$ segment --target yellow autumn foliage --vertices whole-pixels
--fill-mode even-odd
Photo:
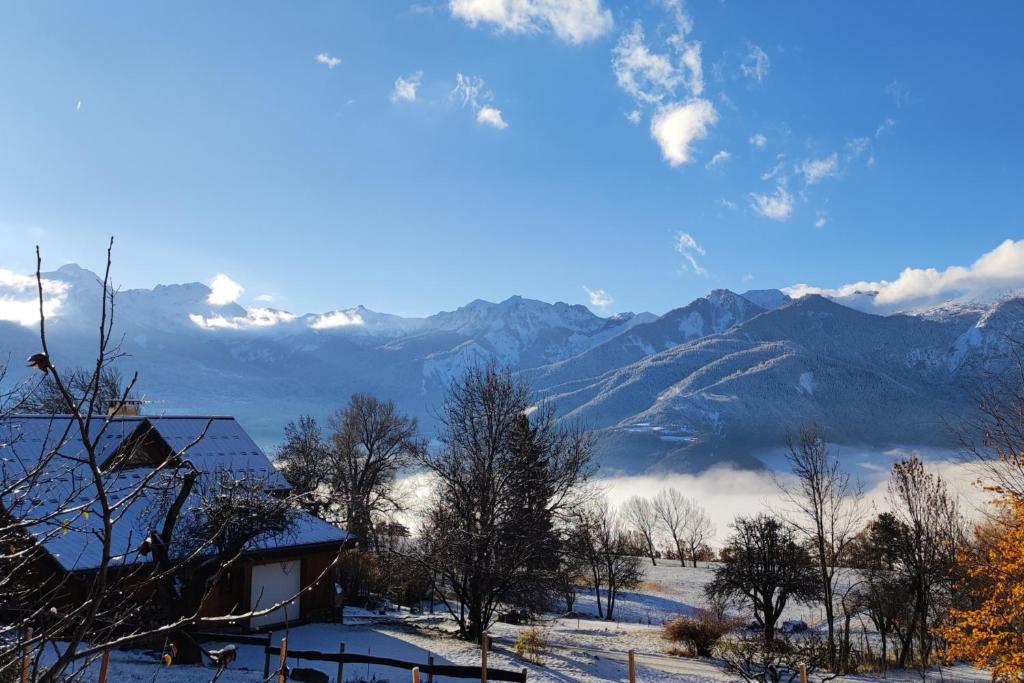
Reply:
[[[962,559],[968,567],[965,589],[971,594],[973,609],[952,609],[950,624],[939,631],[948,643],[947,656],[992,669],[994,681],[1018,681],[1024,678],[1024,499],[1006,496],[999,502],[1007,510],[999,533],[994,535],[977,554]]]

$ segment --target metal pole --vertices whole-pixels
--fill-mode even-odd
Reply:
[[[412,683],[420,683],[420,671],[419,667],[413,667],[411,671],[411,679]]]
[[[428,655],[428,664],[429,670],[427,674],[427,683],[433,683],[433,679],[434,675],[433,673],[434,659],[433,655]]]
[[[336,683],[343,683],[343,679],[344,663],[343,659],[339,659],[337,671],[337,679]],[[339,642],[339,654],[344,656],[345,650],[345,646],[344,642]]]
[[[636,679],[636,671],[635,654],[635,650],[631,649],[628,652],[628,677],[629,683],[635,683]]]

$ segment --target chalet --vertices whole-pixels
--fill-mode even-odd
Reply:
[[[0,518],[30,520],[23,542],[41,547],[41,583],[60,583],[69,602],[74,602],[102,561],[101,518],[79,427],[69,416],[22,415],[0,419]],[[233,417],[149,416],[122,414],[94,418],[88,426],[91,440],[98,436],[104,489],[114,505],[121,505],[112,538],[112,570],[127,573],[154,561],[146,548],[157,500],[156,466],[178,453],[198,470],[197,486],[225,477],[257,479],[268,497],[287,493],[290,486]],[[239,620],[237,628],[262,629],[284,624],[332,617],[334,581],[328,569],[339,551],[352,541],[346,532],[305,512],[297,512],[286,532],[259,536],[246,543],[242,557],[222,578],[202,608],[205,616],[245,613],[280,603],[308,588],[299,599],[266,615]]]

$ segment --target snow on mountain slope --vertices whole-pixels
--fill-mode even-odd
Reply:
[[[756,468],[756,453],[779,446],[786,429],[811,418],[818,419],[839,443],[878,445],[936,444],[947,437],[942,420],[967,410],[965,390],[987,373],[999,373],[1013,352],[1008,338],[1024,338],[1024,299],[966,305],[962,302],[901,315],[870,315],[814,295],[790,301],[775,290],[758,290],[743,296],[721,289],[659,317],[646,314],[599,317],[583,307],[514,297],[498,303],[477,300],[459,309],[423,318],[405,318],[356,307],[300,316],[274,309],[211,304],[209,286],[196,283],[123,291],[118,295],[115,317],[125,357],[119,363],[124,372],[139,371],[139,391],[150,401],[150,413],[234,413],[264,447],[278,443],[284,423],[306,412],[322,419],[358,391],[392,398],[430,433],[447,383],[469,364],[495,361],[512,366],[567,417],[602,431],[602,462],[610,471],[697,470],[725,461]],[[74,265],[47,274],[57,304],[48,324],[52,351],[63,368],[92,361],[99,288],[96,276]],[[12,377],[32,377],[16,361],[38,351],[38,331],[22,320],[0,322],[0,350],[13,360]]]
[[[714,290],[706,296],[698,299],[683,307],[675,309],[652,321],[637,325],[607,341],[566,360],[527,372],[526,376],[534,387],[545,393],[550,393],[556,387],[569,387],[675,346],[713,334],[720,333],[761,313],[765,310],[729,290]]]
[[[961,414],[969,400],[962,386],[976,376],[951,370],[949,360],[955,354],[962,327],[912,316],[872,316],[812,295],[756,317],[728,331],[669,349],[604,375],[587,384],[548,396],[565,415],[616,435],[617,456],[630,452],[629,437],[647,442],[656,437],[662,444],[660,461],[646,463],[653,469],[683,470],[723,461],[745,462],[753,453],[782,442],[786,430],[816,418],[838,443],[887,446],[898,443],[945,444],[950,439],[943,420]],[[1006,318],[1000,329],[1024,319],[1024,305],[1018,302],[1014,310],[993,313]],[[990,333],[981,336],[990,342],[999,335]],[[1001,355],[981,355],[991,362]],[[993,348],[978,344],[982,352]],[[639,446],[650,451],[649,442]]]

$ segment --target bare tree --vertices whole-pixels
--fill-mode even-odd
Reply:
[[[654,509],[662,530],[672,542],[676,550],[681,565],[685,566],[685,554],[684,535],[690,506],[687,498],[680,492],[674,488],[660,490],[654,500]]]
[[[706,547],[709,540],[713,537],[715,529],[707,510],[695,501],[691,500],[682,538],[688,550],[693,567],[697,567],[698,558]]]
[[[457,622],[461,637],[477,640],[492,621],[499,604],[535,605],[552,599],[556,592],[554,578],[558,568],[558,537],[553,528],[573,504],[577,487],[588,477],[593,450],[593,437],[578,428],[559,426],[550,407],[534,405],[528,387],[513,377],[510,371],[493,367],[471,368],[450,386],[442,411],[441,449],[421,452],[418,460],[434,478],[432,502],[424,527],[421,562],[426,565],[447,608]]]
[[[25,439],[24,423],[9,414],[0,427],[0,440],[6,452],[0,463],[0,604],[14,618],[0,626],[0,662],[13,662],[24,647],[35,654],[28,678],[47,683],[81,677],[89,663],[107,650],[154,639],[175,638],[188,629],[266,614],[280,606],[222,617],[205,615],[204,610],[221,577],[236,563],[247,536],[237,515],[248,517],[253,510],[233,505],[222,506],[185,554],[173,550],[198,499],[201,477],[188,454],[205,436],[205,431],[178,449],[161,450],[157,461],[138,469],[146,434],[125,441],[122,448],[111,448],[119,417],[106,414],[111,395],[104,385],[114,361],[121,356],[114,334],[115,291],[110,282],[112,240],[102,283],[96,362],[73,388],[59,366],[49,344],[44,311],[45,289],[38,247],[36,277],[39,300],[40,351],[29,360],[31,365],[45,374],[60,398],[54,405],[68,414],[41,421],[46,431]],[[190,585],[198,594],[194,603],[178,602],[173,610],[161,608],[161,592],[193,577],[186,568],[209,561],[211,549],[216,557],[201,581]],[[65,548],[75,548],[89,572],[53,571],[54,560],[44,546],[59,539]],[[123,384],[117,402],[125,401],[136,385],[135,375]],[[147,517],[136,513],[153,508],[145,529],[134,525]],[[18,639],[30,625],[33,629],[31,638]],[[150,506],[154,500],[170,501],[164,506]]]
[[[930,618],[938,601],[948,592],[954,579],[958,552],[963,547],[965,536],[965,522],[960,512],[957,499],[939,475],[928,471],[921,459],[915,455],[893,464],[888,490],[889,503],[900,530],[898,538],[899,562],[913,599],[911,622],[903,632],[899,665],[905,666],[912,650],[911,639],[916,636],[922,667],[927,666],[932,648],[932,639]]]
[[[353,394],[349,404],[328,418],[331,427],[330,480],[334,497],[343,510],[346,530],[365,541],[371,541],[375,524],[382,515],[401,509],[401,503],[392,493],[397,472],[426,450],[425,442],[417,436],[418,428],[416,419],[402,415],[393,401],[383,401],[366,394]]]
[[[836,661],[835,612],[836,570],[845,559],[850,543],[863,524],[864,516],[862,489],[841,468],[838,460],[828,447],[824,431],[815,423],[799,426],[796,433],[787,435],[788,454],[787,458],[796,483],[791,484],[777,479],[785,501],[791,507],[789,520],[800,532],[809,546],[818,571],[821,597],[826,616],[829,658],[829,666],[835,671]]]
[[[621,590],[635,587],[644,577],[640,559],[631,554],[625,526],[617,511],[609,505],[607,499],[598,497],[576,511],[573,534],[576,553],[583,558],[588,567],[599,617],[611,621],[614,617],[614,610]],[[604,593],[602,603],[602,588]]]
[[[324,440],[321,429],[314,418],[306,414],[285,426],[285,440],[278,450],[276,458],[276,464],[291,485],[294,493],[302,506],[313,514],[325,518],[331,506],[330,485],[330,477],[332,472],[331,451],[329,445]]]
[[[754,518],[738,517],[733,524],[734,531],[728,540],[722,563],[715,569],[714,578],[704,589],[710,600],[734,599],[747,603],[752,607],[755,619],[762,628],[764,643],[771,643],[775,638],[775,626],[790,600],[808,602],[820,597],[818,578],[807,550],[799,543],[796,530],[782,519],[762,514]]]
[[[650,499],[639,496],[633,496],[624,503],[622,510],[622,515],[631,528],[641,535],[645,544],[647,553],[654,567],[656,565],[655,535],[658,527],[658,516],[654,505]]]

